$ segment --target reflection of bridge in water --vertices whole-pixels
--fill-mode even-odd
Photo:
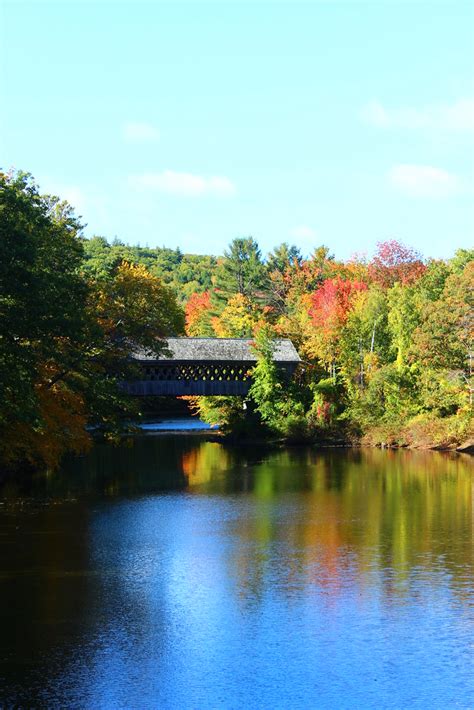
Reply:
[[[229,395],[246,396],[251,385],[251,370],[255,366],[257,358],[250,339],[186,338],[169,338],[167,342],[171,356],[164,355],[158,359],[143,352],[136,352],[135,358],[141,366],[143,375],[141,379],[122,384],[127,393],[138,396]],[[290,378],[300,360],[297,351],[289,339],[274,340],[273,358],[280,371]]]

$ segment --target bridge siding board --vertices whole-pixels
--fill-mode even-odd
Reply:
[[[243,396],[247,395],[251,385],[251,381],[206,381],[202,380],[192,381],[185,381],[181,380],[171,381],[140,380],[138,381],[124,383],[123,388],[129,394],[135,396]]]

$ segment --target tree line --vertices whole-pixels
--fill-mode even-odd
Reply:
[[[251,392],[259,417],[271,430],[286,437],[333,440],[361,440],[373,444],[451,447],[472,436],[474,293],[474,250],[459,249],[449,260],[424,259],[417,252],[394,240],[379,243],[372,259],[356,256],[345,262],[337,261],[326,247],[319,247],[305,260],[297,248],[284,243],[263,259],[253,238],[234,240],[215,272],[213,290],[193,294],[186,304],[186,319],[188,334],[254,338],[259,357]],[[271,361],[271,338],[291,337],[304,362],[297,381],[290,384],[278,381],[278,374]],[[196,402],[201,414],[211,420],[229,422],[230,428],[246,427],[234,400],[210,398]]]
[[[283,242],[264,257],[253,237],[235,238],[222,256],[183,254],[179,249],[139,247],[97,236],[87,240],[71,207],[57,198],[41,195],[31,176],[20,172],[0,175],[0,460],[5,467],[23,462],[55,466],[66,451],[83,451],[90,443],[92,430],[113,438],[138,414],[137,403],[121,394],[117,382],[137,375],[130,355],[137,345],[159,355],[168,335],[254,338],[258,359],[247,409],[235,398],[197,398],[193,403],[202,416],[233,432],[257,431],[290,439],[326,440],[355,439],[377,444],[448,446],[464,440],[472,433],[472,363],[474,251],[460,249],[448,260],[423,259],[418,253],[393,239],[379,244],[371,260],[358,255],[345,262],[336,259],[327,247],[318,247],[305,259],[297,247]],[[282,382],[272,363],[272,339],[290,337],[302,356],[303,364],[292,383]]]

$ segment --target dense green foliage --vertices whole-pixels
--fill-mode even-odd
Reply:
[[[87,295],[85,284],[78,273],[82,262],[82,248],[76,237],[79,227],[70,208],[52,198],[41,198],[32,184],[24,176],[20,175],[9,180],[2,176],[0,198],[0,378],[2,384],[2,403],[0,413],[0,424],[4,425],[15,418],[31,420],[36,410],[34,388],[38,364],[42,362],[46,368],[53,359],[61,370],[83,345],[86,328],[85,314]]]
[[[133,343],[158,353],[166,336],[185,332],[193,336],[254,337],[258,360],[249,397],[244,408],[239,398],[198,398],[195,404],[202,416],[234,433],[331,440],[363,436],[367,442],[445,446],[461,441],[472,433],[472,364],[474,252],[459,250],[451,260],[423,260],[419,254],[394,241],[382,243],[371,261],[361,258],[338,263],[326,247],[319,247],[305,260],[295,246],[282,243],[264,259],[253,237],[235,239],[221,257],[185,254],[176,249],[132,246],[100,237],[85,239],[70,206],[53,197],[41,196],[31,178],[25,174],[0,175],[0,461],[10,466],[22,461],[55,465],[66,450],[83,450],[89,442],[88,427],[98,427],[109,434],[117,431],[123,417],[137,412],[120,392],[116,382],[135,374],[129,358]],[[271,359],[273,337],[290,337],[304,361],[292,382],[283,380]]]
[[[84,266],[85,272],[95,277],[111,274],[118,264],[124,261],[145,266],[150,273],[172,289],[181,303],[185,302],[193,293],[201,293],[210,289],[212,285],[212,280],[211,276],[217,265],[217,259],[212,256],[203,256],[192,254],[184,254],[178,249],[173,250],[165,247],[152,248],[127,245],[116,239],[111,244],[102,236],[96,236],[90,239],[83,239],[84,258],[85,262]]]

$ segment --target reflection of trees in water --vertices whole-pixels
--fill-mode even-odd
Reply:
[[[198,631],[189,643],[210,644],[227,618],[229,599],[239,598],[239,608],[264,608],[271,615],[272,604],[304,604],[321,608],[325,619],[332,607],[362,605],[380,595],[384,608],[423,594],[428,599],[455,596],[460,622],[472,594],[473,460],[466,456],[407,451],[286,449],[282,450],[242,449],[191,437],[143,437],[131,448],[100,447],[53,477],[8,487],[12,502],[19,493],[40,496],[95,496],[103,499],[101,503],[80,502],[57,505],[12,508],[0,518],[4,557],[0,607],[3,611],[0,649],[11,684],[33,688],[55,687],[59,695],[48,699],[51,706],[73,681],[76,692],[100,697],[102,680],[135,683],[134,665],[150,658],[149,678],[185,672],[174,652],[176,636],[188,639],[190,618]],[[131,501],[131,494],[185,487],[191,495],[148,496]],[[199,636],[201,629],[210,629],[209,636]],[[141,685],[136,675],[137,698]],[[16,668],[14,656],[23,660]]]
[[[381,575],[380,583],[388,596],[403,595],[409,591],[420,568],[431,573],[431,580],[447,571],[453,575],[452,586],[467,573],[472,563],[472,462],[468,457],[422,452],[363,450],[323,453],[312,450],[286,450],[271,453],[245,473],[246,484],[252,495],[252,506],[247,503],[238,522],[230,522],[229,536],[239,536],[241,543],[235,547],[236,583],[243,592],[258,596],[276,577],[281,590],[312,584],[334,595],[355,575],[361,588],[373,586],[374,575]],[[219,493],[242,490],[242,462],[231,456],[220,447],[209,449],[204,442],[195,460],[197,469],[206,475],[206,491]],[[204,464],[211,457],[212,465]]]
[[[365,450],[330,450],[323,452],[312,449],[285,449],[258,454],[207,442],[200,442],[196,448],[184,454],[182,466],[190,485],[208,493],[239,493],[246,490],[252,494],[251,504],[247,501],[237,522],[229,522],[228,534],[239,538],[241,544],[235,546],[233,562],[237,571],[236,584],[244,594],[259,595],[277,577],[280,589],[310,584],[326,591],[328,596],[337,595],[351,577],[356,576],[361,589],[372,586],[375,574],[381,576],[380,582],[387,596],[405,595],[413,584],[414,571],[420,566],[434,575],[449,570],[453,575],[452,586],[472,565],[472,460],[465,456],[429,452]]]
[[[231,463],[231,457],[229,452],[218,443],[212,442],[200,442],[199,445],[183,453],[181,461],[182,470],[190,487],[209,483],[214,477],[226,472],[229,468]]]
[[[382,575],[380,582],[388,595],[404,594],[412,585],[417,568],[453,574],[452,585],[460,589],[472,563],[472,459],[466,456],[427,452],[360,449],[318,451],[310,448],[274,449],[228,446],[188,436],[139,437],[132,447],[97,446],[88,456],[69,462],[62,472],[31,483],[29,493],[53,496],[115,497],[184,488],[196,494],[239,495],[238,517],[222,521],[226,535],[239,542],[232,546],[230,563],[235,566],[237,587],[255,594],[261,593],[276,576],[281,589],[310,584],[335,596],[355,574],[361,589],[371,585],[375,575]]]

